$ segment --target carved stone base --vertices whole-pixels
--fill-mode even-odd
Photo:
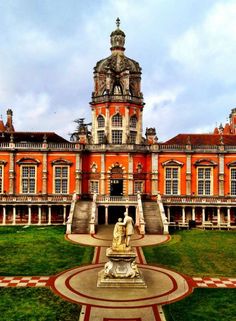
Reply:
[[[105,265],[103,270],[98,273],[98,277],[97,286],[100,287],[118,287],[141,288],[146,288],[147,286],[145,282],[141,272],[139,270],[135,261],[136,257],[136,253],[129,248],[129,250],[120,252],[111,250],[113,249],[108,247],[106,254],[109,260]]]

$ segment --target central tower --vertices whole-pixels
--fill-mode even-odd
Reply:
[[[111,42],[111,55],[108,57],[99,61],[94,68],[94,91],[92,94],[92,100],[91,104],[92,112],[92,135],[94,144],[142,144],[142,113],[144,104],[141,89],[141,68],[137,62],[125,56],[125,33],[119,28],[120,22],[118,17],[116,21],[117,29],[110,34]]]

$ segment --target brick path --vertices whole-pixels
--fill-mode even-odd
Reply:
[[[169,236],[151,235],[135,235],[132,239],[131,244],[137,255],[137,263],[144,276],[148,286],[148,289],[115,289],[97,288],[96,284],[98,272],[103,268],[104,264],[107,260],[105,253],[106,249],[111,243],[111,230],[108,229],[105,233],[93,236],[85,235],[71,235],[66,238],[72,242],[94,246],[95,248],[93,260],[91,265],[74,268],[54,276],[15,276],[13,277],[5,276],[0,277],[0,287],[45,287],[49,287],[57,294],[65,299],[82,305],[81,314],[78,321],[165,321],[162,305],[179,300],[188,295],[197,287],[206,288],[236,288],[236,278],[231,278],[223,277],[219,278],[213,277],[188,277],[171,270],[156,266],[147,265],[141,246],[159,244],[169,240]]]

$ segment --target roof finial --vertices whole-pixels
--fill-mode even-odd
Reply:
[[[119,29],[120,23],[120,21],[119,16],[116,20],[117,29]]]

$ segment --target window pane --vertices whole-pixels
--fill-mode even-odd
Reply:
[[[137,119],[136,116],[132,116],[130,119],[130,127],[132,128],[136,128],[137,123]]]
[[[119,114],[117,114],[113,116],[112,119],[112,126],[115,127],[122,127],[122,116]]]
[[[106,132],[102,131],[98,131],[97,133],[98,139],[98,144],[100,144],[104,143],[104,133]]]
[[[112,143],[115,144],[122,144],[122,131],[120,130],[112,130]]]
[[[100,127],[105,127],[105,120],[103,116],[99,115],[97,119],[98,125],[98,127],[102,128]]]
[[[130,142],[131,144],[135,144],[136,143],[136,139],[137,133],[133,131],[131,131],[130,134]]]
[[[68,193],[68,174],[69,170],[68,166],[64,166],[62,165],[60,166],[55,166],[55,178],[54,183],[55,189],[55,193]]]

